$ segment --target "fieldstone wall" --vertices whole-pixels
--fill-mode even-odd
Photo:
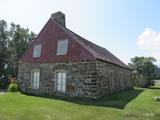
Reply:
[[[131,88],[132,86],[131,75],[131,71],[128,69],[117,66],[110,63],[104,62],[98,60],[96,61],[91,61],[69,62],[65,62],[43,63],[19,63],[18,76],[18,81],[20,85],[21,90],[30,94],[34,94],[63,95],[73,96],[90,97],[99,97],[105,95],[112,94],[112,93]],[[57,71],[58,70],[64,70],[67,72],[66,85],[66,93],[60,93],[56,91],[55,90],[55,71]],[[40,70],[40,84],[39,89],[33,89],[31,85],[31,71],[36,69]]]
[[[98,73],[99,79],[98,81],[97,79],[97,85],[99,96],[111,94],[117,92],[128,89],[132,88],[133,84],[132,79],[132,74],[131,70],[127,69],[128,68],[123,68],[113,64],[101,61],[97,61],[96,64],[96,68]]]
[[[51,95],[56,94],[61,95],[78,96],[93,97],[97,96],[97,90],[96,92],[97,87],[96,82],[97,78],[96,65],[96,61],[83,61],[79,62],[64,62],[44,63],[19,63],[18,75],[18,79],[20,86],[21,90],[28,93],[33,94],[47,94]],[[66,85],[66,93],[59,93],[55,91],[55,71],[57,70],[66,70],[67,74]],[[39,69],[40,71],[40,84],[39,89],[33,89],[31,86],[31,71],[35,69]]]

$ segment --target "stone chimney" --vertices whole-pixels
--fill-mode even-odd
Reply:
[[[51,15],[51,19],[56,21],[63,26],[66,27],[65,22],[65,14],[61,13],[63,12],[57,11],[59,12],[54,13]]]

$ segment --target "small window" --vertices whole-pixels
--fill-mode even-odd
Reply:
[[[41,43],[40,45],[36,45],[34,46],[33,57],[35,58],[36,57],[40,57],[41,53]]]
[[[56,74],[56,90],[60,92],[65,92],[66,90],[66,72],[64,71],[57,71]]]
[[[31,74],[31,84],[32,88],[37,89],[39,88],[39,84],[40,76],[40,71],[38,70],[33,70]]]
[[[58,41],[57,50],[57,54],[55,55],[66,55],[68,51],[68,39],[64,39],[66,40],[60,40]]]

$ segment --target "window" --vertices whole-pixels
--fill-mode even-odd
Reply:
[[[36,57],[40,57],[41,53],[41,43],[40,45],[36,45],[34,46],[33,55],[34,59]]]
[[[39,87],[40,73],[40,71],[38,70],[33,70],[31,74],[31,82],[32,88],[38,89]]]
[[[60,71],[56,72],[56,90],[60,92],[65,92],[66,90],[66,72],[64,71]]]
[[[64,39],[66,40],[60,40],[58,41],[57,50],[57,54],[55,55],[63,55],[67,54],[68,48],[68,39]]]

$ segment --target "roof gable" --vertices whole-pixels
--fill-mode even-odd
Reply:
[[[63,61],[71,61],[88,60],[94,60],[95,58],[85,49],[79,44],[68,34],[60,27],[59,26],[57,22],[51,19],[49,19],[49,20],[38,35],[30,46],[19,61],[20,62],[34,62],[36,63],[41,62],[39,63],[46,62]],[[66,55],[58,55],[56,54],[57,50],[58,40],[65,40],[63,39],[68,39],[68,51]],[[41,44],[41,56],[39,57],[33,58],[33,50],[35,45],[38,45]]]
[[[70,61],[89,60],[93,60],[98,59],[104,61],[123,67],[128,68],[128,66],[126,65],[120,60],[110,52],[104,48],[101,47],[85,39],[68,29],[64,26],[60,24],[56,21],[53,19],[49,19],[48,21],[41,31],[35,39],[31,45],[28,49],[24,54],[20,60],[20,62],[45,62],[64,61]],[[68,39],[68,51],[66,55],[56,55],[57,46],[58,40],[65,40],[63,39]],[[41,56],[36,58],[33,58],[33,49],[35,45],[37,45],[40,44],[42,45]]]

